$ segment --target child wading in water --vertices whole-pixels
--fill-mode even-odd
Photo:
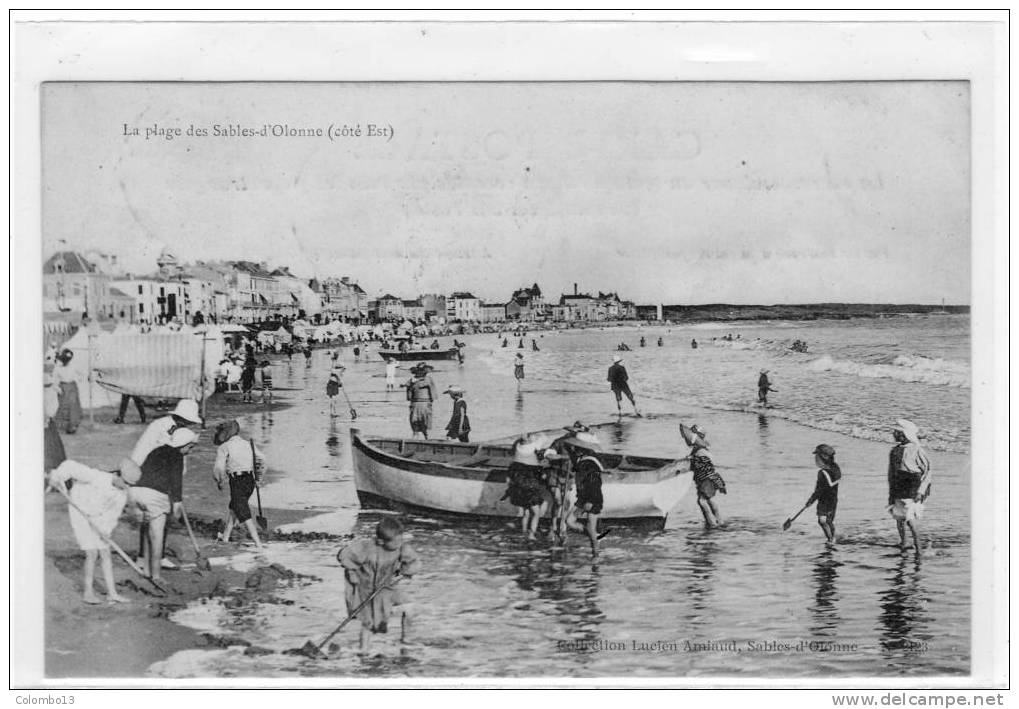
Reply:
[[[272,372],[269,360],[262,360],[259,366],[262,386],[261,393],[261,403],[265,404],[267,397],[270,404],[272,401]]]
[[[708,445],[705,432],[696,425],[688,428],[681,423],[680,427],[683,438],[692,449],[689,458],[691,469],[697,491],[697,501],[702,513],[707,529],[722,525],[723,521],[714,498],[717,491],[727,495],[724,479],[717,473],[711,460],[707,453]]]
[[[330,373],[326,388],[326,393],[329,398],[330,406],[330,416],[336,416],[336,399],[342,387],[342,382],[341,378],[344,367],[340,364],[336,364]]]
[[[392,587],[400,576],[410,577],[418,571],[419,563],[416,553],[403,539],[403,527],[399,521],[391,517],[386,517],[377,525],[375,539],[359,539],[341,550],[336,557],[345,570],[345,597],[347,612],[351,614],[379,589],[377,595],[358,612],[357,617],[361,622],[360,651],[367,654],[374,634],[388,632],[388,620],[394,612],[394,607],[402,604],[403,600],[399,591]],[[401,641],[406,641],[410,626],[406,610],[401,615]]]
[[[841,478],[841,471],[839,466],[835,461],[835,449],[828,445],[822,443],[814,449],[815,463],[819,468],[814,492],[803,507],[808,507],[816,501],[818,505],[816,511],[818,523],[825,535],[828,544],[833,546],[836,542],[834,524],[838,501],[838,485]]]
[[[80,548],[85,552],[83,601],[89,604],[97,604],[101,602],[94,590],[94,570],[96,559],[100,560],[109,603],[122,603],[130,600],[118,594],[115,584],[109,544],[101,537],[99,532],[109,538],[117,524],[127,499],[126,488],[140,479],[142,470],[132,461],[125,457],[118,472],[107,472],[94,469],[72,460],[66,460],[50,473],[50,482],[52,486],[66,493],[68,481],[72,483],[69,498],[79,510],[69,504],[69,513],[72,530]]]

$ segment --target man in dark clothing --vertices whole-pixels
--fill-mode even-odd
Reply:
[[[148,560],[148,572],[152,579],[159,581],[160,575],[162,554],[155,554],[154,549],[162,552],[167,518],[171,513],[178,517],[182,509],[182,480],[185,457],[195,445],[197,434],[186,428],[179,428],[171,435],[168,444],[159,447],[150,452],[141,466],[141,477],[130,489],[129,498],[139,513],[139,520],[144,531],[140,556]]]
[[[635,403],[635,399],[628,385],[628,375],[626,370],[622,363],[622,358],[618,355],[613,356],[613,362],[608,371],[607,379],[615,396],[617,404],[617,410],[621,416],[621,401],[624,394],[629,400],[634,409],[634,414],[638,416],[640,415]]]
[[[127,394],[122,394],[120,400],[118,416],[114,419],[113,423],[118,424],[124,423],[124,420],[129,403],[133,399],[140,418],[141,423],[145,423],[147,419],[145,407],[143,399],[140,397]]]
[[[767,369],[762,369],[758,381],[758,401],[764,406],[768,406],[767,398],[768,391],[775,391],[771,386]]]

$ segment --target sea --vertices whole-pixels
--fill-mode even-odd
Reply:
[[[336,538],[272,542],[262,560],[243,546],[213,561],[243,571],[276,562],[302,575],[270,602],[241,605],[207,598],[176,612],[171,620],[203,632],[244,639],[242,645],[181,651],[149,668],[152,677],[345,678],[359,679],[494,678],[796,679],[966,676],[971,664],[970,413],[970,323],[968,315],[932,314],[838,321],[663,324],[467,336],[466,363],[437,362],[432,376],[441,390],[455,384],[465,388],[474,442],[583,422],[593,424],[606,449],[679,459],[689,452],[678,433],[679,422],[705,428],[716,467],[726,480],[728,493],[718,498],[725,527],[706,530],[692,493],[685,497],[660,528],[616,528],[602,540],[602,555],[593,560],[584,538],[575,534],[565,549],[525,541],[512,521],[452,521],[424,516],[406,516],[407,538],[422,559],[422,571],[403,587],[412,630],[403,644],[395,632],[380,637],[371,656],[358,655],[356,625],[344,628],[329,659],[313,660],[283,652],[323,638],[344,618],[343,574],[334,557],[351,535],[369,535],[385,512],[360,509],[353,481],[349,436],[352,426],[369,435],[410,436],[404,391],[385,392],[383,363],[372,345],[357,363],[348,347],[340,350],[348,402],[331,418],[325,393],[330,354],[316,350],[309,368],[301,357],[275,359],[278,411],[250,405],[239,420],[268,456],[271,475],[262,495],[266,507],[301,512],[307,517],[282,532],[326,532]],[[900,552],[894,522],[886,511],[886,474],[891,425],[905,417],[920,426],[933,466],[934,488],[923,519],[924,555]],[[812,452],[819,443],[832,445],[843,472],[837,520],[838,545],[829,549],[810,509],[783,532],[782,523],[800,509],[813,490],[816,473]],[[615,354],[622,355],[642,417],[619,415],[605,375]],[[765,368],[775,390],[766,408],[757,403],[757,378]],[[435,436],[440,436],[452,406],[446,397],[435,403]],[[518,352],[524,355],[525,377],[518,391],[512,364]],[[245,653],[245,643],[265,649],[266,654]],[[790,349],[797,339],[807,344],[806,353]]]

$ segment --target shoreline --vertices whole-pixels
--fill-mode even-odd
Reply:
[[[44,678],[49,681],[113,678],[146,679],[149,666],[180,651],[244,643],[234,638],[199,632],[169,620],[172,613],[201,598],[241,596],[241,602],[271,598],[279,581],[294,577],[293,572],[269,562],[246,574],[218,565],[202,572],[197,568],[195,552],[182,522],[172,521],[167,530],[167,555],[181,565],[180,570],[164,570],[162,581],[178,592],[162,597],[153,595],[150,587],[114,553],[113,570],[118,591],[132,599],[130,603],[92,606],[82,602],[82,562],[85,557],[73,538],[65,501],[57,492],[44,493]],[[188,459],[189,468],[184,481],[184,495],[188,516],[204,558],[236,554],[249,548],[246,532],[234,532],[234,543],[215,542],[215,534],[227,510],[228,495],[215,488],[210,472],[215,453],[210,428]],[[95,409],[95,426],[89,427],[87,415],[75,435],[61,435],[68,458],[102,469],[113,469],[144,429],[129,410],[129,423],[116,425],[108,422],[117,414],[115,408]],[[111,538],[130,555],[137,549],[137,528],[127,506]],[[271,529],[315,516],[316,510],[292,510],[264,507]],[[209,422],[229,415],[230,402],[219,401],[209,409]],[[100,598],[104,598],[101,570],[96,566],[96,585]],[[299,534],[272,534],[269,541],[300,538]],[[272,411],[290,408],[285,404],[274,404]],[[275,477],[271,467],[268,479]]]

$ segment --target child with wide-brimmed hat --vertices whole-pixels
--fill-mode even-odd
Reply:
[[[835,449],[828,444],[820,444],[813,450],[815,463],[819,467],[814,491],[803,507],[808,507],[816,501],[817,505],[816,511],[818,523],[825,535],[828,545],[834,545],[836,541],[834,524],[838,502],[838,487],[842,476],[840,467],[835,461]]]

